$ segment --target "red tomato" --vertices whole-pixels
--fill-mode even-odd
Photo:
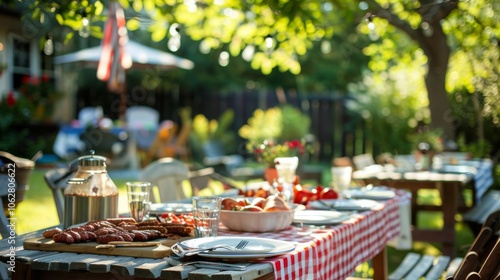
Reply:
[[[315,191],[316,189],[316,193],[318,194],[321,194],[323,192],[324,188],[322,185],[317,185]]]
[[[323,199],[337,199],[338,197],[338,193],[332,189],[329,189],[327,188],[323,190],[320,196],[322,200]]]
[[[306,205],[311,199],[315,194],[310,190],[303,188],[296,192],[294,199],[294,203]]]

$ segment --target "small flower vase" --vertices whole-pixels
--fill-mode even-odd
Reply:
[[[273,185],[274,182],[277,182],[278,178],[278,174],[276,169],[274,165],[272,166],[268,166],[264,171],[264,179],[271,185]]]

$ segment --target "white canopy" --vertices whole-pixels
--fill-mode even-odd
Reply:
[[[194,63],[187,59],[179,57],[169,53],[145,46],[133,41],[129,40],[126,46],[126,50],[132,59],[133,63],[132,68],[136,68],[136,66],[156,66],[162,68],[179,68],[188,70],[193,69]],[[94,64],[99,62],[102,51],[101,45],[100,46],[84,49],[76,52],[54,57],[54,64],[60,64],[79,62],[90,63]]]

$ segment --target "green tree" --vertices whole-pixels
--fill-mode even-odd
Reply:
[[[181,27],[180,32],[198,41],[207,49],[227,50],[232,56],[246,56],[253,47],[253,53],[248,57],[251,67],[269,75],[274,68],[296,74],[303,70],[299,60],[319,41],[326,40],[348,28],[348,23],[359,22],[358,31],[368,34],[377,46],[365,51],[373,59],[369,64],[371,71],[378,72],[402,65],[423,53],[426,59],[422,66],[426,69],[424,79],[431,119],[433,128],[442,128],[448,138],[455,138],[455,117],[452,113],[448,92],[460,85],[469,93],[480,95],[484,103],[479,104],[477,115],[492,114],[498,126],[498,77],[499,64],[498,39],[500,32],[497,0],[460,1],[456,0],[443,1],[375,0],[338,1],[314,0],[291,1],[283,0],[262,1],[258,0],[193,1],[175,0],[158,1],[150,0],[118,0],[128,12],[128,30],[144,28],[151,32],[152,40],[159,41],[178,32],[177,25]],[[105,19],[105,2],[97,0],[48,2],[31,0],[31,6],[34,18],[55,16],[58,22],[75,30],[81,30],[82,16],[88,16],[94,24]],[[462,55],[466,56],[470,65],[470,70],[449,73],[448,66],[456,64]],[[92,36],[102,36],[102,31],[98,25],[92,25],[91,32]]]

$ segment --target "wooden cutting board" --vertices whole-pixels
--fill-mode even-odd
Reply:
[[[172,252],[170,248],[175,243],[193,238],[190,236],[188,237],[183,237],[176,239],[170,239],[164,238],[150,241],[155,242],[159,242],[160,246],[146,247],[119,247],[107,249],[97,249],[96,246],[99,245],[95,242],[78,243],[70,244],[58,243],[49,238],[39,237],[31,239],[25,240],[23,244],[25,250],[55,251],[62,252],[85,253],[107,255],[138,257],[149,258],[161,258],[169,256]]]

